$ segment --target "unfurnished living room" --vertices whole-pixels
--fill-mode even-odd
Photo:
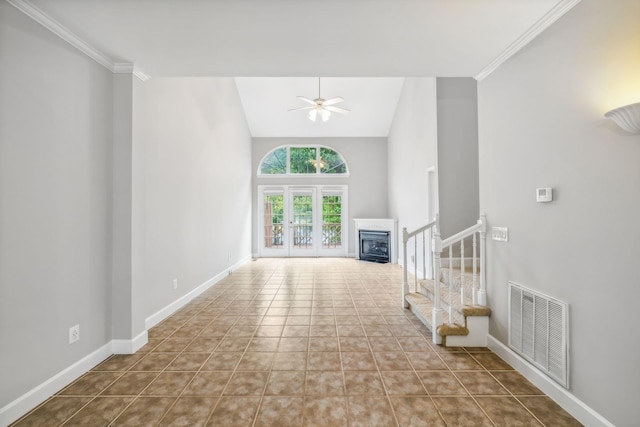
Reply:
[[[640,2],[636,0],[179,0],[0,0],[0,426],[637,426],[640,385],[640,340],[634,328],[636,297],[640,298],[640,247]]]

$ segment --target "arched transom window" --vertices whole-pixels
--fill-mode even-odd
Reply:
[[[258,171],[258,175],[265,176],[292,175],[290,176],[315,175],[341,175],[345,176],[349,174],[347,165],[341,154],[330,148],[318,145],[295,146],[291,145],[276,148],[267,154],[261,161]]]

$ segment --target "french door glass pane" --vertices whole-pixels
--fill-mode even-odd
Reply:
[[[322,197],[322,247],[325,249],[337,249],[342,248],[342,235],[341,196],[337,195],[326,195]]]
[[[284,243],[283,239],[284,223],[284,195],[280,194],[275,195],[264,195],[264,206],[265,248],[271,248],[278,249],[283,248]]]
[[[293,220],[292,224],[293,232],[293,245],[296,249],[313,247],[313,197],[310,195],[293,195]]]

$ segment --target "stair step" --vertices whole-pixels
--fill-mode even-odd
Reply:
[[[465,271],[464,276],[461,270],[457,268],[450,269],[444,266],[440,271],[440,281],[445,288],[449,288],[449,284],[451,281],[451,288],[456,291],[458,291],[462,288],[465,292],[465,297],[471,299],[472,297],[474,275],[476,282],[476,286],[479,287],[480,279],[478,274],[472,274],[471,271]]]
[[[468,318],[472,317],[476,318],[483,317],[488,318],[491,314],[491,310],[489,307],[476,305],[460,305],[454,308],[454,322],[449,323],[449,318],[447,310],[443,314],[443,324],[439,325],[434,332],[443,338],[442,344],[447,347],[447,337],[453,337],[449,339],[450,345],[464,345],[465,341],[459,341],[470,335],[469,323],[477,323],[476,321],[470,322]],[[405,299],[409,305],[412,312],[433,332],[434,328],[432,323],[433,303],[429,297],[421,293],[414,292],[405,295]],[[475,331],[476,336],[470,337],[473,343],[485,343],[487,331]],[[488,328],[488,321],[483,321],[485,324],[482,330]],[[476,335],[480,332],[480,338]]]
[[[464,319],[462,311],[461,312],[462,304],[460,298],[460,293],[457,291],[451,291],[442,284],[441,283],[440,292],[441,307],[447,314],[450,306],[452,306],[453,312],[453,319],[454,323],[463,323]],[[434,300],[434,282],[428,279],[420,282],[419,285],[419,292],[432,301]]]
[[[410,293],[405,295],[405,300],[409,303],[411,311],[432,331],[434,330],[432,324],[433,302],[428,298],[424,295],[420,293]],[[448,319],[448,316],[445,312],[445,315]]]
[[[443,337],[450,336],[465,336],[469,334],[469,331],[467,327],[461,325],[444,323],[437,328],[437,334]]]
[[[490,308],[486,306],[476,305],[464,305],[461,309],[462,314],[466,317],[475,316],[485,316],[490,317],[492,312]]]

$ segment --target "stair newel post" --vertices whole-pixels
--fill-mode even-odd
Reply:
[[[440,290],[441,253],[442,251],[442,243],[437,222],[433,230],[432,244],[433,262],[432,270],[433,268],[434,296],[432,318],[432,340],[434,344],[442,344],[442,338],[436,331],[438,326],[443,325],[443,310],[441,309]]]
[[[477,222],[481,225],[480,234],[480,289],[478,292],[478,304],[481,305],[486,306],[487,303],[486,298],[486,227],[486,215],[482,214]]]
[[[409,306],[408,302],[406,301],[405,296],[409,291],[408,286],[408,276],[407,271],[408,267],[407,262],[407,245],[408,235],[407,228],[403,227],[402,231],[403,237],[403,275],[402,298],[402,303],[404,308],[408,308]]]
[[[475,232],[472,237],[473,255],[472,264],[472,302],[475,306],[478,304],[477,299],[477,237]]]

